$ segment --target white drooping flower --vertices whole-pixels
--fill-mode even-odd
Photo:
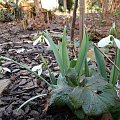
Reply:
[[[38,37],[33,43],[33,46],[37,45],[41,40],[42,38],[42,36]]]
[[[113,36],[111,35],[108,36],[102,39],[98,42],[98,46],[100,47],[104,47],[108,45],[110,42],[110,38]]]
[[[2,68],[2,69],[7,72],[11,72],[11,70],[9,68],[5,67]]]
[[[47,39],[42,35],[36,39],[33,43],[33,46],[37,45],[39,42],[44,42],[45,41],[49,47],[50,45],[50,44],[48,40],[49,39]]]
[[[110,44],[111,43],[115,42],[116,46],[120,49],[120,40],[119,40],[112,35],[110,35],[102,39],[98,42],[98,47],[104,47]],[[111,38],[112,38],[112,39],[111,40]]]
[[[32,69],[32,71],[35,71],[33,72],[37,71],[38,75],[41,75],[42,73],[42,65],[44,64],[41,64],[36,66],[35,65]]]

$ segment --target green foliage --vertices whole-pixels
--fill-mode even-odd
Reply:
[[[112,68],[110,76],[110,84],[111,82],[114,86],[115,85],[118,79],[119,72],[118,71],[115,67],[115,66],[112,66]],[[120,49],[117,48],[115,58],[115,62],[114,62],[117,67],[120,69],[120,62],[119,64],[120,56]]]
[[[112,25],[112,27],[110,29],[109,34],[115,36],[116,38],[118,34],[118,30],[116,26],[115,21]]]
[[[70,12],[71,8],[72,10],[73,4],[74,3],[73,0],[67,0],[67,8]],[[63,0],[58,0],[59,6],[64,6],[64,4]]]
[[[61,72],[61,73],[58,78],[57,83],[53,89],[51,94],[50,105],[56,105],[60,106],[66,105],[81,119],[80,115],[79,117],[80,112],[84,118],[84,114],[91,115],[99,115],[103,113],[108,112],[110,108],[114,106],[117,96],[116,91],[113,86],[113,85],[108,83],[105,65],[104,58],[103,56],[98,49],[95,48],[95,54],[98,66],[100,73],[99,75],[99,72],[93,72],[92,76],[90,78],[90,72],[87,61],[86,57],[87,49],[88,51],[89,42],[88,40],[89,38],[86,32],[84,32],[83,42],[79,51],[77,60],[74,60],[74,59],[70,61],[67,67],[65,65],[63,68],[60,66],[59,67],[63,69]],[[62,44],[64,40],[63,38],[62,41],[59,46],[58,50],[59,55],[59,59],[58,59],[56,55],[55,56],[58,64],[59,65],[64,65],[63,61],[68,61],[68,55],[67,44],[65,45]],[[51,38],[48,37],[48,33],[44,33],[45,36],[51,44],[51,40],[52,40],[51,49],[54,53],[55,55],[55,48],[54,50],[53,46],[56,46]],[[65,56],[63,60],[63,58],[63,54],[62,50],[64,50]],[[63,70],[66,71],[65,74],[61,74]],[[60,60],[61,60],[61,64],[59,64],[58,60]],[[63,37],[65,35],[65,31],[64,29],[64,33]]]
[[[50,44],[50,50],[52,50],[54,54],[56,61],[57,62],[60,69],[60,73],[57,79],[52,73],[48,67],[46,62],[43,56],[41,54],[41,58],[43,63],[48,70],[49,72],[51,83],[49,83],[43,78],[24,65],[21,64],[13,60],[4,57],[0,57],[2,59],[9,60],[26,69],[37,77],[44,81],[45,82],[52,88],[51,97],[49,103],[49,105],[55,105],[62,106],[67,105],[75,114],[79,119],[84,119],[84,116],[87,115],[89,116],[94,115],[94,116],[104,114],[102,113],[110,112],[110,111],[114,112],[114,109],[117,104],[116,100],[117,96],[117,94],[116,90],[113,85],[115,85],[107,82],[107,77],[104,58],[99,49],[95,48],[94,50],[96,58],[96,61],[98,65],[98,72],[96,69],[91,71],[87,59],[87,55],[86,55],[89,48],[89,37],[85,30],[83,40],[80,48],[78,53],[78,57],[79,58],[70,60],[69,55],[69,51],[67,42],[66,31],[66,27],[63,34],[62,39],[62,41],[58,44],[60,45],[56,45],[53,40],[50,36],[48,32],[43,32],[43,37],[47,43],[49,46]],[[23,104],[22,107],[29,102],[37,97],[32,98]],[[35,43],[37,43],[41,38],[39,37]],[[115,74],[117,72],[115,71],[111,73]],[[117,59],[117,64],[116,62],[117,65],[119,56]]]
[[[117,48],[116,46],[116,51],[114,63],[113,62],[114,66],[113,64],[112,69],[110,73],[110,83],[114,85],[117,83],[118,77],[120,70],[120,66],[119,62],[120,58],[120,41],[116,38],[113,36],[118,36],[118,30],[115,23],[113,23],[111,28],[110,29],[109,33],[110,35],[109,36],[104,38],[100,41],[99,41],[98,45],[102,47],[104,47],[112,43],[112,45],[115,45],[116,43]],[[105,69],[105,65],[103,61],[104,60],[100,60],[103,59],[102,56],[96,61],[99,61],[98,67],[101,68],[99,66],[100,62],[102,64],[100,66],[104,69],[101,69],[101,73],[103,76],[106,72]],[[98,56],[100,56],[99,54]],[[103,63],[103,67],[102,65]]]
[[[94,49],[96,60],[98,67],[99,71],[104,78],[108,81],[107,78],[106,68],[105,64],[104,57],[99,50],[95,47],[94,48]]]
[[[116,10],[116,12],[112,14],[118,17],[120,17],[120,7]]]
[[[83,64],[85,61],[86,56],[88,48],[88,38],[89,40],[88,35],[85,30],[83,38],[83,43],[82,41],[81,47],[78,54],[78,58],[76,63],[76,67],[75,65],[78,76],[80,76],[82,71]]]
[[[62,77],[60,81],[59,79],[56,86],[53,90],[51,94],[50,105],[65,105],[65,104],[69,106],[73,111],[78,111],[82,108],[85,114],[90,115],[99,115],[103,113],[108,112],[111,107],[115,105],[115,98],[117,97],[116,92],[113,86],[104,80],[104,78],[99,75],[101,74],[96,73],[91,77],[86,77],[85,80],[84,84],[81,86],[71,87],[66,81],[65,77]]]
[[[72,8],[73,4],[73,0],[67,0],[67,9],[70,11]]]
[[[99,1],[97,0],[89,0],[88,3],[88,10],[90,10],[100,12],[101,11],[101,7]]]
[[[9,10],[3,9],[0,11],[0,21],[4,22],[8,22],[14,20],[15,19],[14,12]]]
[[[2,7],[4,8],[0,10],[0,21],[4,22],[8,22],[14,20],[15,18],[15,10],[17,6],[16,6],[15,2],[13,2],[9,0],[10,1],[8,1],[4,3],[1,2],[0,5],[4,6]]]

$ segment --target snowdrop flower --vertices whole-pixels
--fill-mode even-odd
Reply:
[[[104,47],[110,44],[111,43],[115,42],[116,46],[120,49],[120,40],[119,40],[112,35],[110,35],[102,39],[98,42],[98,47]],[[112,42],[111,40],[112,37]]]
[[[49,47],[50,45],[50,44],[48,40],[49,39],[47,39],[42,35],[36,39],[33,43],[33,46],[37,45],[39,42],[44,42],[45,39],[45,41]]]
[[[103,47],[107,46],[110,42],[110,37],[111,39],[112,35],[109,35],[109,36],[102,39],[98,42],[98,45],[99,47]]]
[[[32,69],[32,71],[35,71],[33,72],[37,71],[39,76],[40,75],[42,74],[42,65],[44,64],[39,64],[41,65],[34,66]]]
[[[11,72],[12,71],[8,68],[4,67],[2,69],[7,72]]]
[[[4,72],[2,71],[11,72],[11,70],[9,68],[0,66],[0,73]]]

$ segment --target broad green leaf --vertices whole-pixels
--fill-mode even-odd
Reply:
[[[103,78],[98,74],[95,75],[89,78],[86,78],[87,83],[86,83],[84,88],[82,92],[82,96],[83,102],[82,107],[84,111],[87,115],[99,115],[103,113],[108,112],[111,107],[115,105],[115,100],[117,96],[116,91],[113,86],[105,81],[104,82],[104,78]]]
[[[100,51],[95,47],[94,48],[94,49],[96,60],[98,67],[100,74],[101,72],[102,77],[104,77],[107,82],[107,75],[105,63],[104,57]]]
[[[91,77],[87,77],[87,80],[85,86],[92,86],[90,87],[94,90],[101,88],[106,85],[108,84],[108,82],[104,80],[104,79],[99,73],[95,72],[94,73]]]
[[[77,60],[78,59],[74,59],[70,61],[70,67],[73,68],[76,66]]]
[[[82,98],[82,94],[83,88],[81,87],[75,87],[71,93],[69,95],[69,100],[71,104],[73,107],[73,109],[79,109],[82,105],[83,101]]]
[[[83,110],[82,109],[78,109],[74,111],[74,113],[80,120],[84,120],[85,116],[85,114]]]
[[[83,65],[83,64],[85,60],[88,48],[88,33],[87,35],[86,31],[84,31],[84,34],[82,42],[81,47],[79,51],[78,57],[76,65],[76,70],[79,77],[80,77],[81,72]]]
[[[76,69],[74,68],[69,68],[67,72],[66,79],[69,85],[73,86],[77,86],[78,85],[77,74]]]
[[[116,105],[114,106],[110,109],[110,113],[111,113],[113,118],[115,119],[113,120],[120,120],[120,102],[118,101],[116,101]]]
[[[46,38],[46,40],[47,38],[49,42],[52,50],[55,56],[57,62],[59,66],[61,72],[63,76],[65,75],[65,71],[63,61],[57,47],[56,46],[54,42],[51,37],[50,37],[48,32],[44,32],[44,34]]]
[[[110,76],[110,83],[114,85],[115,85],[117,81],[119,72],[118,71],[115,67],[116,66],[112,66],[112,68]],[[119,70],[120,68],[120,49],[117,49],[115,58],[115,62],[114,62],[117,67],[118,65]]]
[[[65,26],[64,31],[62,39],[62,58],[65,71],[67,74],[67,71],[69,67],[70,61],[69,63],[69,58],[67,46],[67,42],[66,39],[67,41],[66,34],[66,28]]]
[[[58,82],[55,89],[53,89],[51,94],[50,105],[57,105],[61,106],[62,105],[66,105],[70,103],[68,103],[69,101],[69,96],[68,96],[70,92],[71,94],[71,92],[73,88],[67,85],[65,78],[60,79],[62,80],[56,81]]]

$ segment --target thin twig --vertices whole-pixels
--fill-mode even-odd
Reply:
[[[95,43],[92,44],[105,56],[113,65],[114,65],[116,69],[120,72],[120,70],[117,66],[106,54],[101,51]]]

